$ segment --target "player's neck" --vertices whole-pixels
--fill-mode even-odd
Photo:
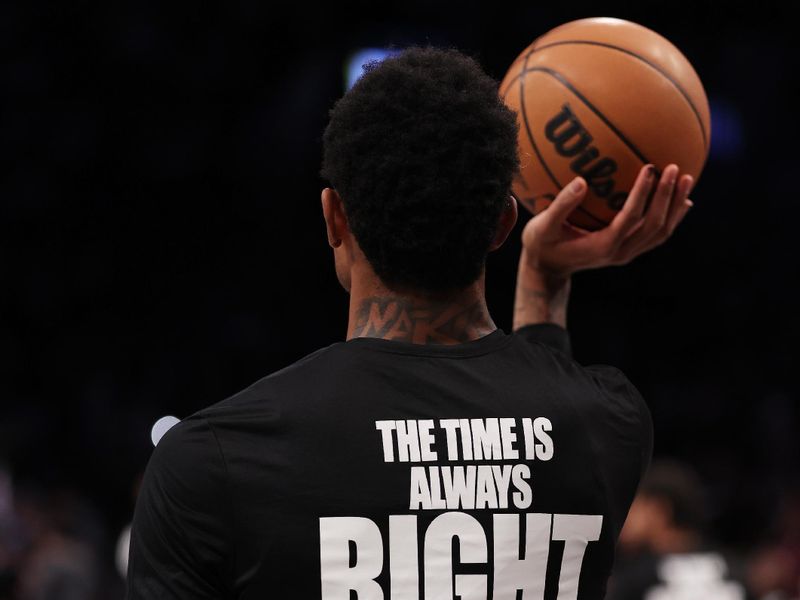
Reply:
[[[351,289],[347,339],[358,337],[370,337],[421,344],[456,344],[471,341],[487,335],[496,329],[486,306],[483,275],[477,281],[466,288],[455,293],[442,296],[408,293],[400,293],[391,290],[375,279],[367,281],[354,280]]]

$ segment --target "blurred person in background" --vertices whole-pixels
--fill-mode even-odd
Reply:
[[[704,535],[706,512],[701,481],[690,468],[675,462],[654,463],[643,479],[619,538],[619,557],[609,585],[608,600],[745,600],[750,598],[736,569],[724,555],[714,549]]]
[[[749,562],[747,574],[748,582],[755,595],[761,600],[795,600],[800,598],[800,489],[796,489],[783,495],[771,540],[763,545],[754,553]]]
[[[97,555],[92,539],[96,535],[94,517],[88,513],[82,499],[65,490],[52,490],[29,486],[18,490],[16,494],[15,509],[22,526],[19,542],[22,546],[17,567],[15,590],[11,597],[15,600],[93,600],[98,590],[100,572]]]
[[[12,480],[9,470],[0,461],[0,600],[12,600],[12,596],[23,545],[22,525],[14,509],[14,504]]]

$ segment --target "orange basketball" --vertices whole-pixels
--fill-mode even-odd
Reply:
[[[499,88],[503,100],[518,113],[521,172],[513,184],[514,195],[534,213],[545,209],[561,189],[578,174],[586,179],[589,187],[585,201],[569,218],[573,224],[592,231],[606,226],[621,208],[642,166],[651,163],[660,171],[672,162],[697,180],[708,155],[710,139],[710,112],[705,91],[695,70],[679,50],[662,36],[638,24],[614,18],[590,18],[567,23],[536,39],[512,64]]]

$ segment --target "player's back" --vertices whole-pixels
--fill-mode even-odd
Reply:
[[[359,599],[500,599],[531,598],[602,598],[613,558],[614,544],[651,451],[651,420],[642,399],[621,373],[609,367],[583,368],[552,346],[566,346],[566,333],[553,326],[532,326],[508,336],[499,330],[479,340],[455,346],[431,346],[361,338],[330,346],[182,422],[162,440],[153,457],[136,514],[131,570],[145,583],[147,572],[165,564],[182,564],[163,590],[153,576],[152,587],[139,592],[150,597],[316,598],[349,600],[354,589]],[[186,541],[181,557],[146,532],[159,528]]]

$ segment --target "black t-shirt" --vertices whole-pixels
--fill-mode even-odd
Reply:
[[[452,346],[420,345],[364,337],[331,345],[260,381],[232,397],[186,418],[163,436],[148,464],[134,516],[128,578],[128,600],[237,598],[247,600],[282,598],[337,600],[435,600],[516,599],[518,589],[526,599],[602,598],[613,561],[615,542],[652,449],[652,425],[646,403],[622,373],[611,367],[583,367],[571,360],[566,330],[548,324],[525,327],[510,336],[499,330],[475,341]]]

